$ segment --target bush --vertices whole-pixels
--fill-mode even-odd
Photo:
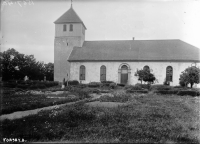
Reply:
[[[126,85],[124,84],[117,83],[117,86],[121,86],[124,87]]]
[[[76,89],[75,93],[77,94],[80,99],[90,98],[89,91],[86,90]]]
[[[116,87],[116,83],[110,83],[109,86],[110,88],[114,89]]]
[[[180,91],[178,90],[157,90],[159,91],[154,91],[154,93],[165,94],[176,94]]]
[[[138,86],[144,89],[150,89],[151,85],[149,84],[142,84],[138,83],[134,85],[137,86]]]
[[[88,86],[88,84],[80,84],[76,87],[83,88],[89,87]]]
[[[28,88],[33,90],[34,89],[38,89],[37,85],[32,85]]]
[[[101,83],[109,83],[109,84],[114,82],[112,81],[101,81]]]
[[[125,92],[130,93],[148,93],[148,90],[128,90]]]
[[[17,83],[16,82],[12,82],[10,83],[3,83],[3,87],[15,88],[17,85]]]
[[[183,91],[179,91],[177,94],[182,96],[186,95],[195,96],[199,96],[200,94],[200,92],[193,90],[181,90]]]
[[[40,89],[45,89],[47,87],[43,84],[37,84],[37,87]]]
[[[99,100],[99,101],[104,102],[126,102],[130,100],[131,98],[132,97],[128,94],[120,92],[121,93],[114,93],[114,96],[113,97],[106,95],[100,97]]]
[[[115,83],[112,81],[102,81],[100,82],[104,85],[102,86],[108,86],[112,83]]]
[[[174,88],[182,88],[182,86],[174,86]]]
[[[39,84],[37,83],[42,84],[43,84],[47,87],[52,87],[58,85],[58,82],[56,82],[50,81],[52,82],[48,81],[44,81],[46,82],[35,82],[35,84]]]
[[[29,88],[29,85],[18,84],[17,87],[18,88],[25,89]]]
[[[71,80],[73,81],[68,81],[68,85],[79,85],[79,81],[75,80]],[[67,86],[67,81],[63,84],[66,86]]]
[[[99,87],[103,85],[99,82],[90,82],[88,85],[88,87],[93,87],[94,88],[95,87]]]
[[[156,92],[156,90],[160,91],[161,90],[162,91],[163,90],[167,91],[165,90],[171,90],[173,88],[171,86],[161,85],[151,85],[150,91],[151,90],[155,90]]]
[[[139,85],[132,86],[134,85],[132,85],[129,85],[125,86],[125,89],[128,90],[143,90],[143,88]]]

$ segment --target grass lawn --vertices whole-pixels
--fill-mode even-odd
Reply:
[[[76,101],[82,98],[80,97],[73,98],[68,96],[69,95],[78,95],[74,93],[64,93],[62,94],[56,95],[49,94],[45,95],[43,94],[38,95],[28,94],[23,95],[17,94],[5,94],[1,96],[1,114],[7,114],[18,111],[30,110],[38,108],[40,108],[53,105],[66,103],[69,102]],[[50,95],[50,99],[49,97]],[[60,98],[57,98],[58,97]],[[61,98],[62,97],[64,98]]]
[[[131,98],[128,99],[128,105],[112,108],[90,107],[81,103],[74,105],[48,111],[41,112],[38,114],[11,121],[9,120],[4,120],[1,124],[2,132],[0,137],[7,138],[23,138],[28,141],[58,141],[85,142],[117,142],[151,143],[155,142],[166,143],[200,143],[200,137],[199,135],[200,131],[199,111],[200,103],[199,98],[191,97],[187,96],[167,95],[143,94],[132,94]]]

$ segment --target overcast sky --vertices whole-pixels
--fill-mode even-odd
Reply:
[[[179,39],[199,48],[200,48],[200,0],[165,0],[161,1],[155,0],[73,0],[73,8],[82,20],[87,28],[86,33],[86,41],[99,40],[130,40],[135,36],[135,40],[158,39]],[[28,55],[33,54],[38,61],[43,61],[46,63],[54,61],[54,46],[55,26],[53,22],[71,7],[71,0],[18,0],[19,3],[13,0],[3,0],[1,4],[1,32],[2,36],[1,43],[1,51],[7,50],[9,48],[14,48],[21,53],[28,54]],[[28,1],[31,3],[24,3]]]

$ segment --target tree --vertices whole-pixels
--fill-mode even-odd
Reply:
[[[197,84],[199,83],[200,75],[200,69],[198,67],[194,66],[190,67],[189,67],[184,70],[180,76],[179,80],[179,84],[182,86],[187,86],[189,83],[191,87],[192,88],[195,83]]]
[[[19,52],[12,48],[13,49],[7,49],[9,50],[2,52],[4,53],[0,53],[0,59],[2,79],[3,81],[12,80],[23,80],[24,77],[27,76],[32,80],[43,80],[45,75],[47,75],[47,77],[50,77],[49,80],[53,80],[53,71],[52,66],[53,68],[53,63],[47,64],[47,66],[42,62],[37,62],[33,55],[27,55],[19,53]]]
[[[150,83],[148,84],[154,83],[154,82],[156,79],[154,75],[154,74],[151,73],[149,69],[144,69],[140,70],[137,70],[137,73],[136,71],[135,76],[136,76],[139,78],[137,79],[141,81],[141,85],[143,80],[145,82],[146,82]]]
[[[54,64],[53,63],[49,63],[44,65],[45,69],[44,72],[45,70],[45,75],[47,80],[53,81],[54,73]]]

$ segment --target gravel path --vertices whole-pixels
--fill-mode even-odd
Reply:
[[[29,115],[33,115],[38,113],[39,112],[43,110],[50,110],[55,108],[56,107],[62,107],[67,105],[71,105],[79,102],[84,102],[92,100],[93,102],[96,98],[97,99],[103,95],[106,95],[104,94],[91,94],[92,98],[80,100],[78,101],[68,103],[57,105],[45,107],[32,110],[22,111],[15,112],[10,114],[7,114],[0,116],[0,121],[7,119],[11,120],[16,119],[18,119]]]
[[[16,119],[18,119],[29,115],[33,115],[38,113],[39,112],[43,110],[49,110],[53,109],[57,107],[62,107],[67,105],[71,105],[79,102],[84,102],[88,100],[89,99],[85,99],[81,100],[73,102],[63,104],[57,105],[46,107],[35,109],[34,110],[20,111],[9,114],[7,114],[0,116],[0,121],[7,119],[11,120]]]

